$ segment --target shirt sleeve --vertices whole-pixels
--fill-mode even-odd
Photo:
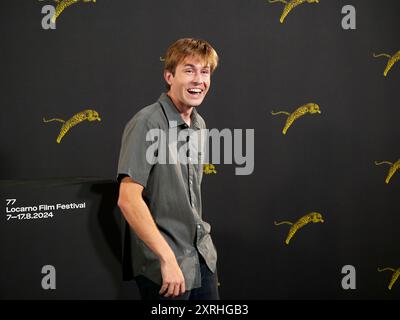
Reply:
[[[146,137],[149,131],[154,128],[147,119],[140,117],[134,117],[125,127],[122,139],[118,165],[117,179],[119,183],[123,177],[128,176],[132,178],[136,182],[145,187],[151,170],[154,164],[146,156],[147,151],[154,141],[146,141]]]

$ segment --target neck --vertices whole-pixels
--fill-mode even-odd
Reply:
[[[191,123],[191,118],[190,118],[194,107],[182,104],[181,104],[168,92],[167,94],[171,99],[173,103],[177,109],[185,123],[188,124],[189,127]]]

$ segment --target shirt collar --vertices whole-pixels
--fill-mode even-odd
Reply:
[[[162,93],[158,101],[159,101],[166,115],[169,125],[170,128],[177,127],[177,126],[186,125],[186,124],[182,118],[181,115],[169,96],[165,93]],[[200,125],[198,119],[196,108],[192,108],[191,119],[191,127],[198,129],[200,129]]]

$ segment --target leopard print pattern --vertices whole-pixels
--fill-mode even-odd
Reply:
[[[269,0],[270,4],[271,3],[281,2],[285,4],[282,14],[280,18],[280,23],[283,23],[288,14],[296,7],[304,3],[319,3],[319,0],[292,0],[288,2],[283,0]]]
[[[80,1],[78,0],[55,0],[56,3],[58,3],[56,7],[55,12],[51,19],[51,22],[55,24],[56,20],[66,8]],[[83,0],[83,2],[88,3],[86,2],[91,2],[95,3],[97,1],[95,0]]]
[[[387,270],[394,272],[393,273],[392,277],[388,286],[388,289],[391,290],[393,286],[399,277],[400,275],[400,269],[399,267],[396,271],[394,268],[384,268],[382,269],[378,268],[378,272],[388,271]]]
[[[288,224],[292,225],[292,226],[289,231],[288,235],[285,241],[286,245],[289,245],[290,240],[292,239],[295,234],[299,229],[312,222],[315,223],[321,222],[322,223],[324,222],[322,214],[321,214],[317,212],[312,212],[302,217],[296,222],[294,224],[289,221],[278,222],[274,222],[276,226],[283,224]]]

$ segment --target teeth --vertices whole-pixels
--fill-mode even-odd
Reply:
[[[197,93],[201,93],[203,91],[200,89],[195,88],[193,89],[188,89],[189,92]]]

